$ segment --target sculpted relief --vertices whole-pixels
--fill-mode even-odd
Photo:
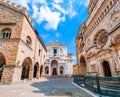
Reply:
[[[110,19],[112,26],[113,27],[120,22],[120,10],[114,10],[111,15]]]

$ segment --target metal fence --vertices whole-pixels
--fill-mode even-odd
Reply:
[[[84,87],[98,94],[103,95],[114,97],[120,97],[120,77],[106,77],[92,76],[77,75],[74,75],[74,83],[78,84],[79,86]]]

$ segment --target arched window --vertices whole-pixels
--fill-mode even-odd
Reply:
[[[27,35],[26,42],[30,47],[32,45],[32,41],[29,35],[28,37]]]
[[[110,2],[110,6],[112,6],[113,2],[111,0]]]
[[[13,31],[9,28],[5,28],[2,30],[3,34],[2,38],[5,39],[9,39],[11,36],[11,32]]]

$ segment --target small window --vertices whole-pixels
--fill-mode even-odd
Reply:
[[[40,57],[41,50],[39,48],[39,52],[38,54]]]
[[[109,10],[109,6],[107,6],[108,11]]]
[[[12,30],[10,28],[6,28],[2,30],[3,34],[3,37],[1,38],[6,39],[10,39]]]
[[[57,53],[57,49],[54,49],[54,52],[53,52],[55,56]]]
[[[31,38],[28,36],[27,35],[26,42],[30,47],[32,43],[32,42]]]

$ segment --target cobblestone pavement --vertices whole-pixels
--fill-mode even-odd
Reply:
[[[94,97],[90,95],[84,91],[80,89],[74,85],[72,83],[72,78],[56,78],[46,79],[42,78],[39,80],[35,80],[33,84],[33,82],[28,82],[19,84],[9,85],[0,85],[0,97]]]

